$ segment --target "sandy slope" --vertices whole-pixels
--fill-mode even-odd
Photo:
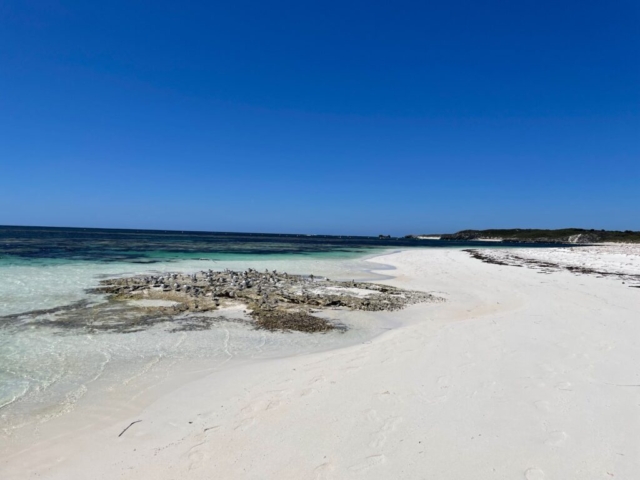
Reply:
[[[101,429],[48,440],[0,462],[1,478],[112,479],[303,479],[344,478],[391,479],[623,479],[640,478],[640,293],[615,278],[598,278],[561,272],[544,275],[532,269],[485,264],[460,251],[431,249],[400,252],[376,260],[397,267],[394,285],[444,293],[449,302],[415,306],[398,313],[406,325],[358,346],[317,354],[276,360],[224,370],[168,393],[143,410]],[[140,421],[119,438],[120,431],[135,419]]]

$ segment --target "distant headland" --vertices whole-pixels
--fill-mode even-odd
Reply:
[[[602,243],[606,242],[627,243],[640,243],[640,231],[633,231],[629,230],[621,231],[569,228],[564,229],[498,229],[476,230],[464,230],[451,234],[432,234],[408,235],[404,238],[425,239],[433,239],[457,241],[467,241],[471,240],[482,241],[529,243]]]

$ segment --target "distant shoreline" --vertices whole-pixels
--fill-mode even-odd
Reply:
[[[451,234],[429,234],[409,235],[405,237],[419,240],[430,239],[435,239],[449,241],[476,241],[522,243],[594,244],[611,242],[616,243],[640,243],[640,231],[634,231],[628,230],[622,231],[570,228],[565,229],[500,229],[478,230],[464,230]]]

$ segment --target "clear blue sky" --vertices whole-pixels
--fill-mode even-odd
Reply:
[[[0,2],[0,224],[356,234],[439,232],[470,228],[529,227],[567,227],[640,229],[640,1],[445,1],[431,2],[325,1],[255,2],[17,1]]]

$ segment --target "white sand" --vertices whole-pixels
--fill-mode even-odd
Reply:
[[[630,244],[603,244],[605,245],[590,246],[551,248],[502,249],[485,251],[485,253],[496,258],[503,258],[508,255],[529,259],[552,262],[564,266],[581,267],[599,271],[626,274],[640,274],[640,245]]]
[[[168,300],[156,299],[136,299],[134,300],[129,300],[128,303],[133,306],[143,307],[147,308],[165,307],[169,307],[179,305],[179,302],[172,301]]]
[[[76,412],[43,430],[40,442],[15,446],[0,462],[1,479],[99,479],[461,479],[640,479],[640,289],[630,288],[616,278],[603,278],[560,272],[544,275],[532,269],[485,264],[458,250],[429,249],[400,252],[376,260],[397,267],[390,284],[442,293],[447,303],[418,305],[396,313],[404,325],[361,345],[322,353],[246,364],[222,370],[160,395],[150,406],[138,408],[133,400],[127,418],[115,417],[110,411]],[[607,247],[591,247],[580,261],[595,263],[605,258],[624,266],[637,265],[636,258],[606,256]],[[556,255],[555,249],[536,250],[536,255]],[[119,438],[120,431],[135,420],[141,420]]]

